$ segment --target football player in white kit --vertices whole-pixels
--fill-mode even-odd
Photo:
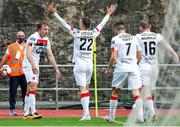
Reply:
[[[171,52],[175,57],[176,61],[179,61],[179,59],[177,55],[170,45],[164,40],[161,34],[157,34],[153,32],[151,32],[151,26],[149,22],[145,20],[142,20],[139,25],[139,29],[141,33],[136,35],[137,38],[141,46],[142,50],[142,59],[139,65],[141,79],[143,87],[141,88],[144,99],[144,119],[148,119],[147,118],[152,121],[156,119],[155,111],[152,94],[152,90],[154,90],[156,82],[158,75],[158,58],[157,60],[158,46],[160,42],[169,52]]]
[[[137,120],[137,122],[144,122],[143,117],[143,105],[142,100],[140,96],[140,93],[139,88],[141,88],[141,83],[140,74],[138,68],[138,63],[140,62],[142,54],[141,53],[141,48],[136,38],[133,36],[127,33],[126,32],[125,24],[122,22],[117,22],[114,26],[115,32],[117,35],[111,39],[111,57],[109,63],[109,65],[105,73],[107,74],[110,73],[114,63],[116,63],[115,68],[113,73],[112,88],[112,92],[110,100],[110,113],[108,117],[105,118],[112,123],[115,119],[115,114],[118,102],[119,89],[121,89],[126,82],[127,81],[129,90],[132,90],[132,93],[135,100],[136,108],[135,107],[136,114],[135,116]]]
[[[43,117],[37,113],[36,110],[35,106],[36,104],[36,97],[35,99],[36,90],[39,80],[39,68],[40,54],[45,50],[47,54],[47,56],[50,62],[53,66],[56,73],[57,78],[60,78],[60,74],[61,75],[57,65],[54,57],[52,53],[51,46],[50,42],[48,38],[48,32],[49,28],[47,23],[45,22],[43,22],[37,25],[37,31],[28,38],[26,46],[27,46],[26,49],[25,57],[23,61],[23,70],[25,74],[26,79],[28,84],[27,95],[26,94],[25,99],[24,114],[23,119],[37,119]],[[30,115],[30,109],[32,115]]]
[[[100,32],[108,20],[111,14],[115,11],[116,7],[116,5],[112,5],[108,8],[107,6],[107,13],[106,15],[98,26],[92,30],[89,29],[91,24],[89,18],[81,18],[79,22],[79,28],[81,29],[76,29],[67,24],[57,13],[57,11],[53,4],[50,4],[48,8],[48,11],[54,15],[58,20],[63,27],[67,29],[70,34],[74,37],[74,48],[73,61],[75,64],[74,68],[74,72],[75,80],[77,85],[80,89],[80,94],[81,102],[83,109],[84,112],[82,118],[79,120],[91,120],[91,118],[89,112],[89,105],[90,97],[89,88],[90,82],[93,72],[93,62],[92,51],[92,47],[94,40],[100,33]]]

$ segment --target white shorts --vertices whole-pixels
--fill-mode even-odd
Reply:
[[[140,69],[140,74],[142,85],[146,86],[147,85],[151,87],[151,89],[155,89],[156,82],[158,78],[158,69],[157,68],[155,69],[150,68],[152,69],[146,69],[140,68],[139,71]]]
[[[123,86],[126,82],[127,80],[128,86],[128,90],[138,89],[141,88],[142,85],[141,82],[139,71],[129,72],[122,72],[114,71],[113,75],[112,86],[113,87],[118,88],[122,88]]]
[[[23,69],[23,71],[25,75],[27,83],[34,82],[38,84],[39,80],[39,74],[37,74],[35,75],[32,70],[31,66],[24,66]]]
[[[86,86],[88,83],[89,85],[92,77],[93,71],[93,64],[90,64],[86,63],[84,64],[79,65],[81,64],[75,64],[73,71],[74,73],[75,79],[77,86]]]

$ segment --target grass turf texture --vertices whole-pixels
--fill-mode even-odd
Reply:
[[[80,118],[78,117],[55,117],[51,118],[45,118],[34,120],[24,120],[20,118],[12,118],[0,119],[0,126],[123,126],[127,119],[127,117],[118,117],[115,119],[121,123],[110,123],[105,120],[101,118],[92,118],[92,120],[88,121],[79,121]],[[168,123],[168,125],[175,126],[176,126],[180,125],[180,121],[178,117],[173,117]],[[148,125],[157,126],[163,121],[163,117],[159,118],[158,119],[155,123],[150,123],[140,124],[139,127],[140,125],[144,126]]]

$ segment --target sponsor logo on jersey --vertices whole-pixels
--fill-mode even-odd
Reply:
[[[39,47],[36,49],[36,53],[39,54],[43,52],[44,48],[43,47]]]
[[[111,44],[115,44],[115,43],[114,39],[112,42],[111,40]]]
[[[37,39],[33,37],[29,37],[31,38],[28,40],[34,41]]]

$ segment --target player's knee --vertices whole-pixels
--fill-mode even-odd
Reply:
[[[119,89],[115,88],[112,88],[112,96],[119,96]]]
[[[28,86],[28,90],[31,91],[36,91],[37,87],[37,84],[32,82],[33,83],[29,83]]]
[[[140,96],[140,94],[139,89],[133,89],[132,92],[133,96]]]
[[[85,86],[80,86],[79,88],[81,93],[85,93],[88,92],[87,87]]]

